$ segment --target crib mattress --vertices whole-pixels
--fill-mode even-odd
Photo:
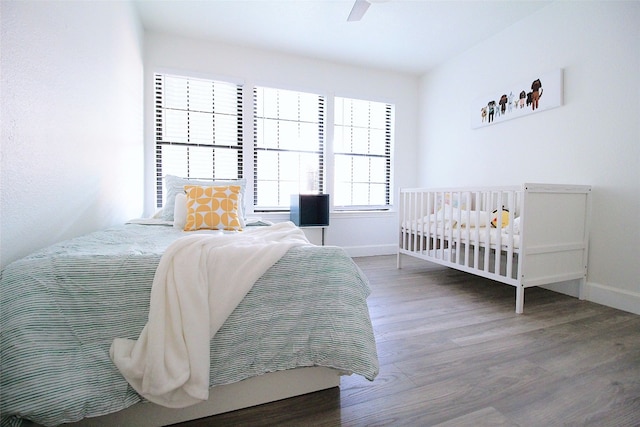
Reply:
[[[414,221],[409,223],[404,221],[402,224],[402,232],[423,236],[428,233],[432,237],[443,238],[452,241],[459,241],[466,244],[484,244],[499,245],[504,248],[509,247],[511,237],[514,241],[512,246],[515,250],[520,248],[520,235],[515,233],[510,235],[507,228],[500,229],[487,227],[453,227],[424,223]]]

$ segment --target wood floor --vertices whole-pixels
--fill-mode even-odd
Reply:
[[[401,271],[395,268],[395,255],[355,259],[371,282],[372,292],[369,301],[381,368],[379,375],[373,383],[355,376],[341,378],[341,387],[204,419],[178,424],[183,427],[228,426],[435,426],[441,427],[482,426],[640,426],[640,316],[536,288],[526,289],[525,314],[514,314],[515,288],[405,257]]]

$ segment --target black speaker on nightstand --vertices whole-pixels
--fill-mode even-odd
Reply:
[[[291,195],[290,220],[299,227],[324,227],[329,226],[329,194],[295,194]]]

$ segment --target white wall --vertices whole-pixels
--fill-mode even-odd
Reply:
[[[420,184],[426,186],[496,185],[535,182],[589,184],[593,186],[593,208],[588,275],[587,299],[634,312],[640,313],[640,149],[640,2],[556,2],[464,53],[423,77],[421,82],[420,147]],[[559,68],[564,69],[564,103],[562,107],[475,130],[470,128],[470,105],[475,98]]]
[[[153,73],[158,70],[188,73],[222,79],[227,78],[243,82],[248,91],[245,96],[251,97],[251,87],[256,84],[322,93],[328,96],[336,95],[391,102],[395,105],[396,122],[395,145],[395,187],[414,184],[416,176],[417,117],[419,78],[411,75],[346,66],[319,60],[223,44],[148,32],[145,36],[145,118],[146,169],[145,176],[145,211],[148,215],[154,211],[155,187],[153,124]],[[351,255],[369,255],[381,253],[395,253],[397,238],[397,220],[395,212],[389,213],[355,215],[351,214],[332,213],[330,226],[326,231],[325,244],[345,247]],[[288,215],[277,215],[269,217],[263,213],[262,217],[276,221],[288,219]],[[250,108],[244,111],[250,133],[252,121]],[[308,230],[311,239],[318,243],[318,230]],[[249,132],[245,137],[248,147],[253,138]],[[251,165],[250,151],[245,151],[245,157]]]
[[[37,249],[58,241],[111,225],[142,214],[143,174],[143,95],[142,30],[132,5],[127,2],[1,1],[1,108],[0,235],[2,266]]]

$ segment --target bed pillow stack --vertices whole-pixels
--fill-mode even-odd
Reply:
[[[170,175],[165,176],[165,183],[166,199],[161,216],[163,220],[174,222],[174,227],[184,228],[186,223],[187,209],[187,200],[185,186],[201,186],[206,187],[235,186],[239,187],[237,203],[237,214],[240,225],[240,228],[244,228],[245,209],[244,208],[246,181],[245,179],[229,180],[194,180]]]

